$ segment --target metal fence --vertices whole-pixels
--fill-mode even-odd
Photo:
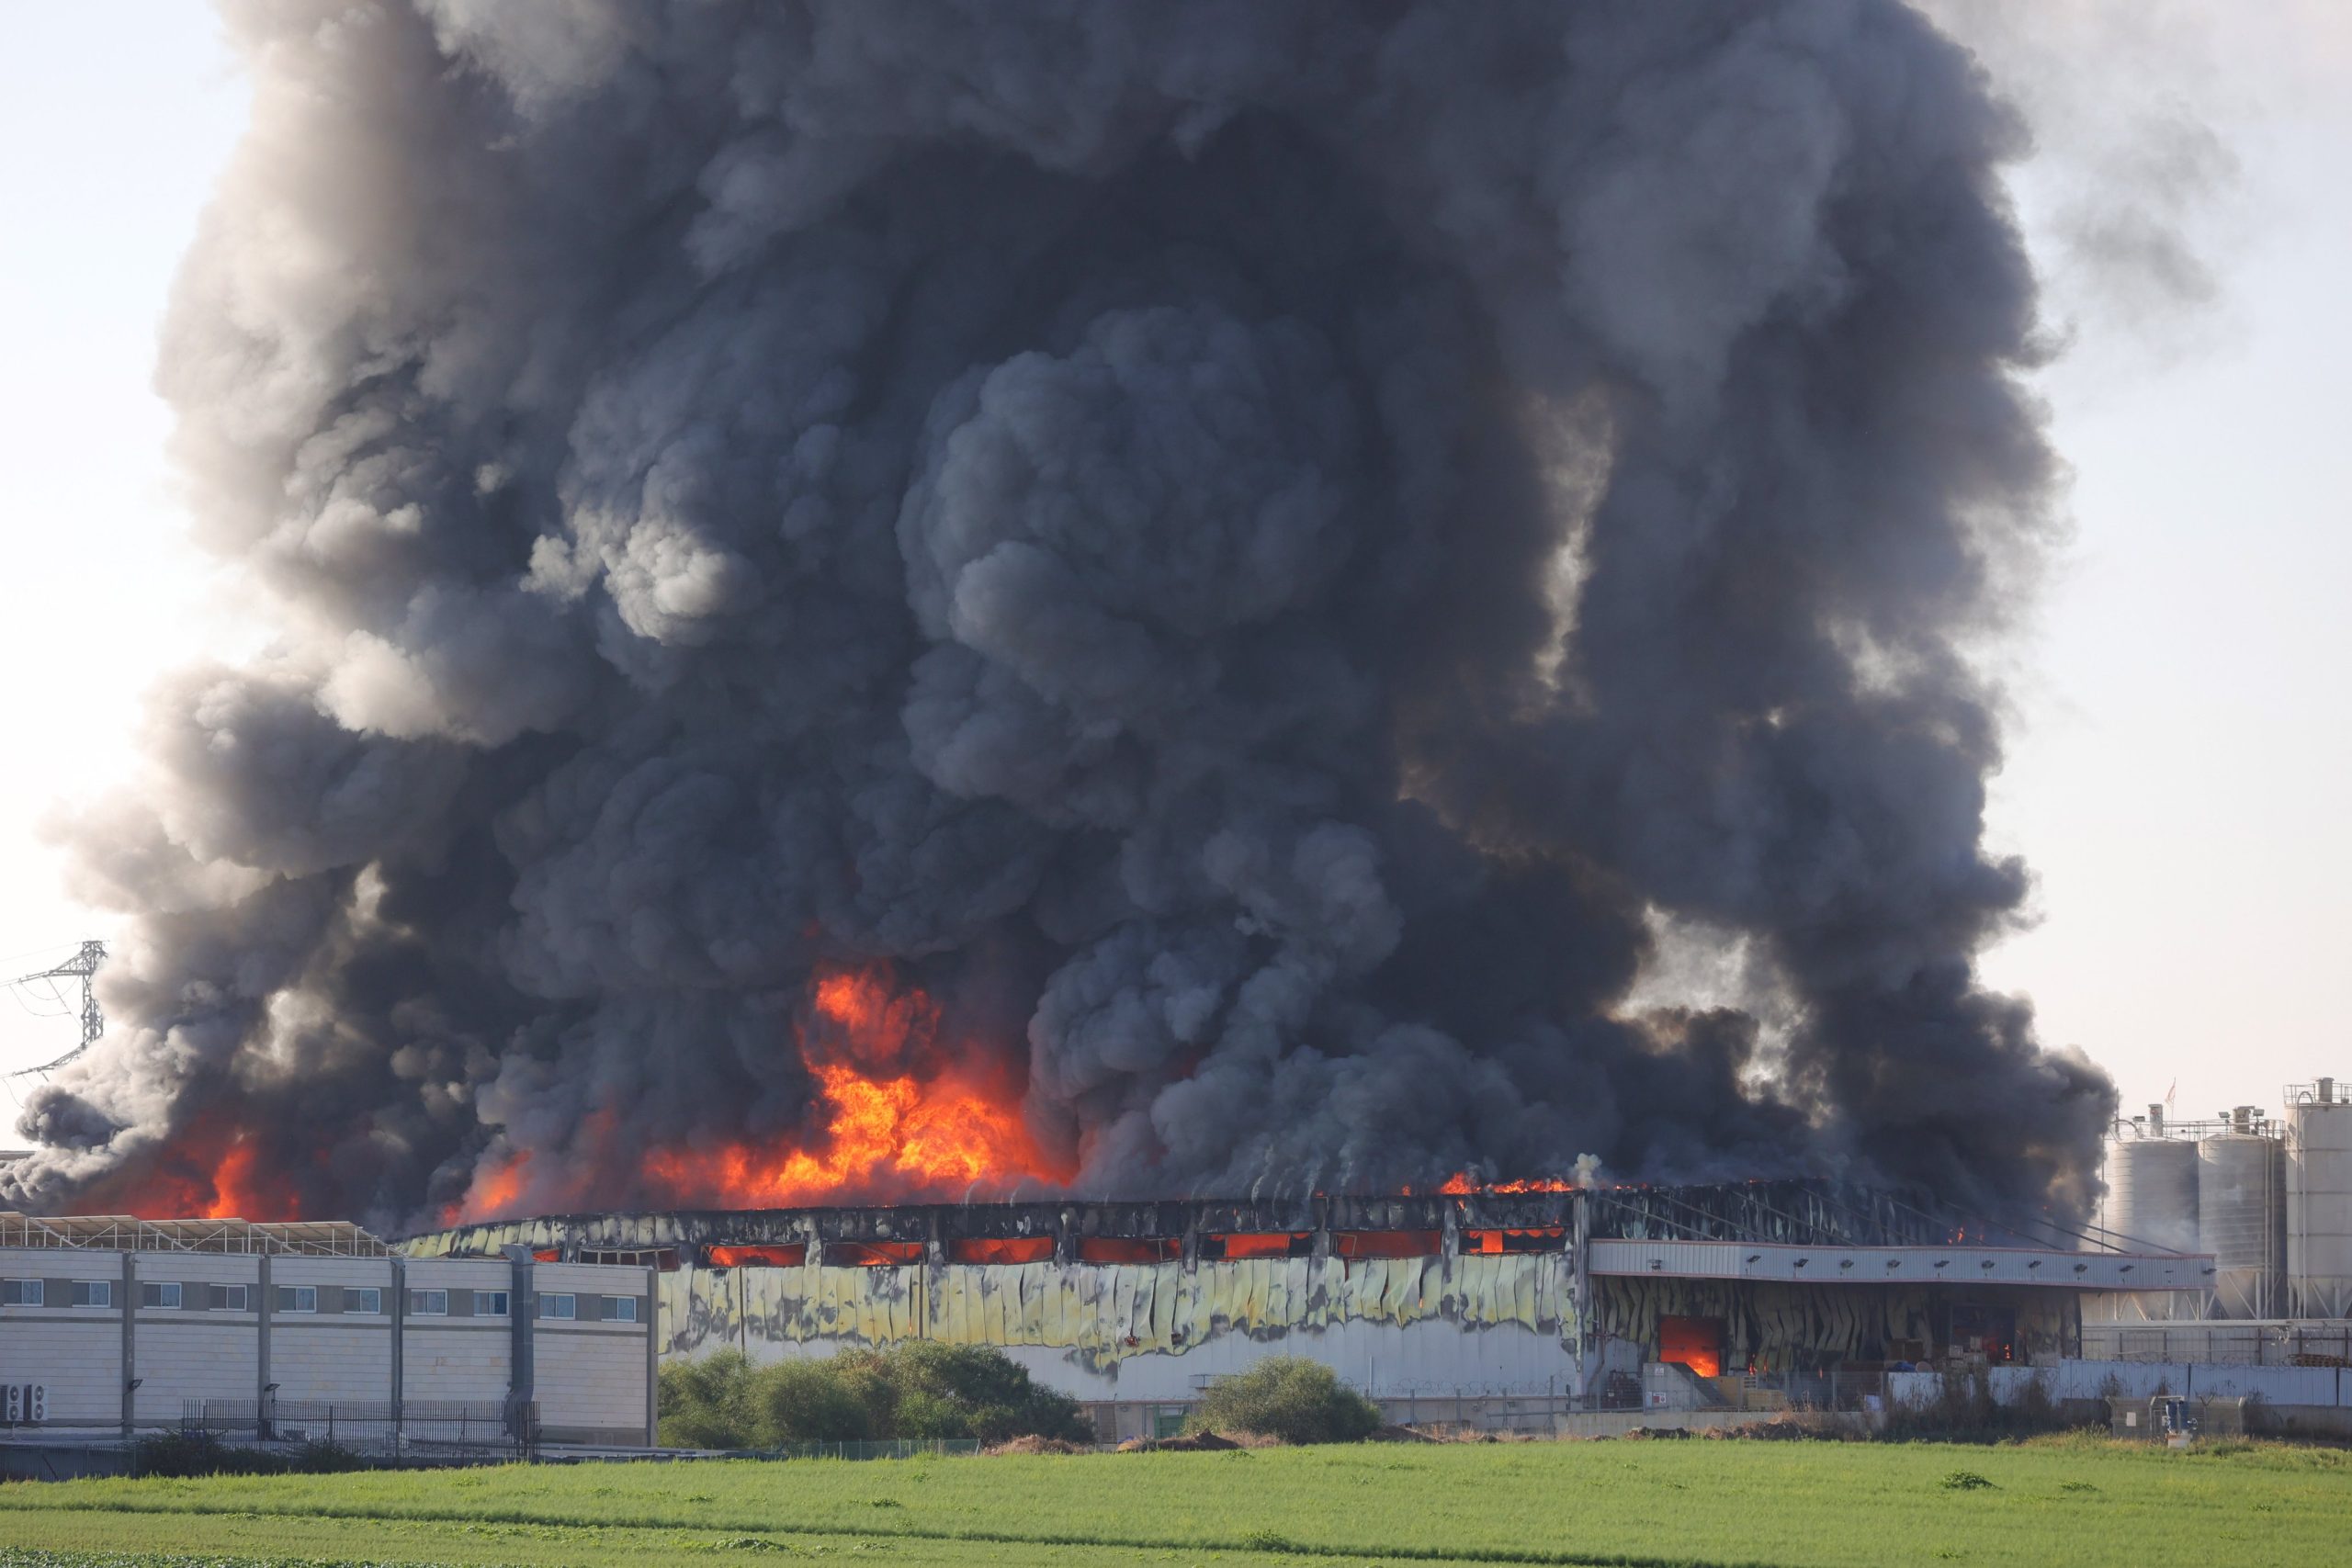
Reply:
[[[903,1439],[831,1442],[797,1442],[750,1452],[758,1457],[770,1459],[899,1460],[925,1456],[967,1455],[979,1453],[982,1445],[978,1439]]]
[[[522,1456],[536,1449],[537,1405],[514,1402],[380,1401],[321,1401],[202,1398],[183,1402],[182,1431],[209,1434],[230,1441],[330,1443],[365,1452],[461,1457]]]

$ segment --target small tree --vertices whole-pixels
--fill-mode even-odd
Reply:
[[[755,1419],[750,1405],[751,1368],[741,1353],[723,1351],[699,1360],[664,1363],[658,1378],[660,1442],[668,1447],[729,1449],[750,1446],[754,1440]]]
[[[1340,1382],[1330,1368],[1301,1357],[1276,1357],[1261,1360],[1246,1371],[1222,1380],[1212,1385],[1188,1426],[1194,1431],[1248,1432],[1294,1444],[1360,1441],[1382,1424],[1378,1407],[1362,1393]]]
[[[1026,1370],[996,1348],[914,1341],[896,1346],[881,1359],[881,1370],[894,1393],[894,1427],[897,1436],[914,1438],[973,1438],[992,1443],[1029,1435],[1074,1441],[1090,1441],[1094,1437],[1075,1399],[1036,1385]]]
[[[888,1413],[876,1394],[875,1380],[849,1365],[850,1353],[819,1360],[789,1360],[764,1367],[754,1375],[751,1399],[759,1443],[766,1447],[796,1442],[836,1442],[867,1440],[882,1434]]]

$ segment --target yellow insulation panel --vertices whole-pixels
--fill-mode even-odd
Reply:
[[[1228,1332],[1266,1339],[1358,1320],[1399,1325],[1438,1318],[1475,1328],[1510,1324],[1567,1340],[1575,1334],[1571,1280],[1566,1256],[1530,1254],[1370,1260],[1273,1258],[1129,1265],[1060,1264],[760,1268],[718,1270],[686,1268],[659,1277],[664,1341],[673,1354],[724,1347],[818,1341],[883,1345],[916,1337],[955,1343],[1052,1348],[1100,1371],[1135,1355],[1179,1353]]]

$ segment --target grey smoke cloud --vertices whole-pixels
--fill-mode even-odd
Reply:
[[[1907,9],[1855,0],[1719,8],[1530,4],[379,4],[231,6],[256,79],[256,119],[181,280],[161,371],[207,537],[274,596],[279,639],[254,668],[187,676],[159,692],[148,776],[76,828],[85,886],[136,915],[107,987],[114,1033],[30,1104],[24,1129],[53,1146],[0,1173],[0,1199],[84,1205],[141,1193],[239,1130],[304,1212],[418,1223],[518,1150],[537,1196],[650,1201],[646,1149],[820,1139],[824,1117],[792,1038],[819,971],[882,961],[940,1003],[939,1037],[974,1069],[1025,1088],[1029,1125],[1090,1192],[1336,1188],[1568,1172],[1581,1155],[1641,1177],[1835,1169],[1998,1203],[2082,1202],[2113,1090],[2085,1059],[2038,1046],[2027,1008],[1976,986],[1973,956],[2017,918],[2028,874],[1982,845],[1997,700],[1956,649],[1998,620],[2046,535],[2052,458],[2018,377],[2038,354],[2033,284],[1998,178],[2023,135],[1960,51]],[[1747,1011],[1628,1008],[1661,919],[1736,935],[1787,1040],[1768,1053]]]

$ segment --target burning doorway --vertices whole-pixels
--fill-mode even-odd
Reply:
[[[1677,1316],[1662,1316],[1658,1323],[1658,1359],[1661,1362],[1679,1363],[1700,1377],[1713,1378],[1722,1375],[1725,1324],[1721,1317]]]

